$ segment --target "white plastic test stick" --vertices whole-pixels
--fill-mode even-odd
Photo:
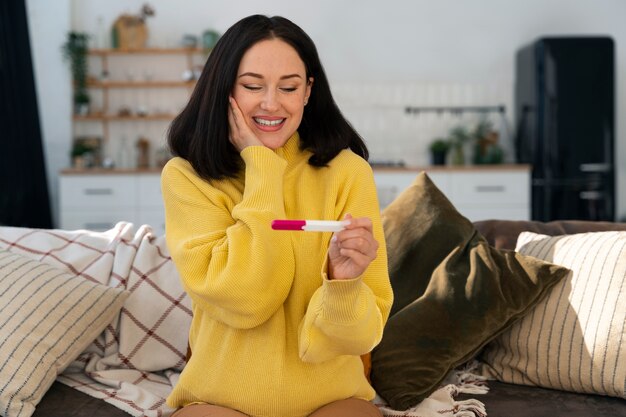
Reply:
[[[336,221],[322,220],[274,220],[272,223],[272,229],[277,230],[305,231],[314,232],[337,232],[342,230],[349,224],[349,220]]]

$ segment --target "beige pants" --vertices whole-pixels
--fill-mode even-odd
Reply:
[[[309,417],[382,417],[382,414],[377,407],[370,402],[360,399],[350,398],[352,399],[341,400],[333,402],[324,406],[312,413]],[[173,414],[172,417],[249,417],[240,412],[230,409],[213,405],[195,404],[180,409]]]

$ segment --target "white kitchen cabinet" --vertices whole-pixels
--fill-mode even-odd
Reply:
[[[127,185],[135,180],[133,175],[73,175],[71,176],[61,176],[62,180],[60,184],[60,191],[63,197],[63,206],[70,208],[131,208],[134,206],[135,192],[134,188]]]
[[[67,170],[60,174],[60,227],[68,230],[81,229],[100,231],[110,229],[119,221],[133,222],[137,226],[149,224],[157,235],[165,234],[164,211],[160,183],[160,172],[154,171],[145,172],[113,173],[104,171],[89,173],[82,171]],[[473,221],[491,219],[530,220],[530,168],[526,166],[500,166],[496,167],[477,167],[424,169],[433,181],[463,215]],[[381,209],[385,207],[413,182],[421,169],[375,169],[374,173]]]
[[[472,221],[491,219],[524,220],[530,220],[530,167],[523,165],[503,165],[501,166],[484,166],[413,169],[375,169],[374,173],[381,209],[385,207],[413,182],[421,170],[426,171],[430,178],[452,203],[460,213]]]
[[[152,173],[115,174],[107,173],[61,173],[60,178],[60,228],[69,230],[82,229],[101,231],[110,229],[119,221],[133,222],[137,227],[144,224],[150,225],[156,234],[164,234],[165,230],[164,221],[164,211],[160,188],[160,173]]]

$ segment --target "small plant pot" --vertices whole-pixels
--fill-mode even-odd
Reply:
[[[434,165],[446,165],[446,161],[447,153],[446,151],[431,151],[431,164]]]

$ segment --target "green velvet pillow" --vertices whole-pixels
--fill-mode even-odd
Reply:
[[[395,299],[381,342],[372,353],[372,382],[375,389],[394,409],[404,410],[414,406],[435,390],[450,370],[472,358],[483,346],[524,314],[547,293],[549,289],[570,271],[565,268],[511,251],[495,249],[478,233],[471,222],[460,214],[424,173],[420,173],[412,185],[383,211],[383,223],[388,251],[390,276]]]

